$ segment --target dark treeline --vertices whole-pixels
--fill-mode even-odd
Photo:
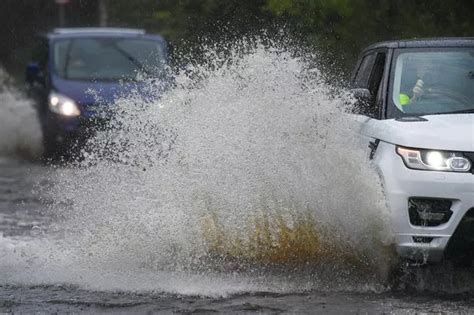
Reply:
[[[474,1],[469,0],[262,0],[71,0],[65,7],[65,26],[98,26],[101,22],[111,26],[139,27],[164,35],[175,48],[182,50],[199,50],[199,44],[202,39],[224,41],[258,33],[266,29],[270,35],[283,28],[286,33],[306,46],[313,47],[323,55],[327,61],[340,66],[336,68],[346,71],[350,69],[360,49],[375,41],[404,38],[446,36],[474,36]],[[0,63],[11,72],[20,73],[23,66],[28,61],[35,34],[57,27],[59,23],[58,5],[52,0],[2,0],[0,6],[0,20],[2,24],[0,31]]]

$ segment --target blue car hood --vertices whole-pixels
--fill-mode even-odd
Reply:
[[[98,111],[107,111],[107,107],[113,104],[117,99],[137,92],[141,95],[145,97],[151,98],[152,96],[146,87],[146,83],[142,82],[138,82],[120,83],[116,81],[110,82],[98,82],[71,80],[67,80],[56,77],[52,79],[52,85],[55,91],[72,99],[80,106],[83,116],[90,117],[94,116]]]

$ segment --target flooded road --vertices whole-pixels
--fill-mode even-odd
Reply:
[[[62,313],[66,312],[83,313],[95,312],[120,314],[135,313],[210,313],[214,312],[235,313],[311,313],[316,312],[332,314],[351,313],[369,313],[373,314],[386,313],[402,314],[419,313],[474,313],[474,303],[471,292],[459,294],[448,294],[440,292],[417,292],[412,290],[388,289],[382,292],[364,292],[312,290],[280,293],[251,289],[234,294],[228,294],[223,291],[221,296],[215,291],[211,296],[191,294],[178,294],[156,290],[128,290],[125,283],[120,290],[89,290],[67,282],[50,284],[46,281],[27,284],[0,282],[0,313]],[[0,239],[1,255],[13,254],[15,250],[21,251],[19,244],[28,243],[39,237],[36,231],[48,225],[54,219],[45,215],[48,204],[35,191],[38,184],[47,185],[50,168],[41,164],[2,158],[0,162],[0,229],[3,235]],[[35,260],[25,252],[22,258],[26,268],[35,267],[34,262],[28,263],[28,260]],[[203,280],[190,275],[187,280],[190,287]],[[0,262],[0,274],[14,269]],[[207,280],[209,284],[219,286],[221,281],[210,276]],[[5,261],[8,257],[2,256],[0,260]],[[243,285],[236,280],[235,286]],[[235,273],[234,278],[240,277]],[[162,281],[169,280],[162,277]],[[156,283],[157,289],[161,285]]]

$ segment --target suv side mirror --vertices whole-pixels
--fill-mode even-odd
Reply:
[[[365,115],[374,118],[377,116],[377,111],[374,107],[372,103],[373,99],[373,96],[369,90],[365,88],[355,88],[350,90],[351,93],[355,100],[354,109],[355,113]]]
[[[25,73],[25,79],[26,83],[32,85],[35,83],[44,84],[43,76],[40,69],[39,64],[35,62],[32,62],[27,65]]]

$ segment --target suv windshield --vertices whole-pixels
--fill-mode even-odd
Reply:
[[[61,78],[76,80],[85,80],[114,81],[122,79],[136,79],[139,74],[153,75],[156,76],[162,72],[164,64],[164,51],[162,43],[157,41],[143,39],[109,38],[99,37],[101,38],[80,38],[61,40],[57,41],[54,45],[53,54],[55,71]]]
[[[392,118],[401,116],[442,114],[474,112],[474,49],[449,49],[435,50],[426,49],[407,49],[396,51],[392,67],[391,88],[388,109],[388,117]]]

